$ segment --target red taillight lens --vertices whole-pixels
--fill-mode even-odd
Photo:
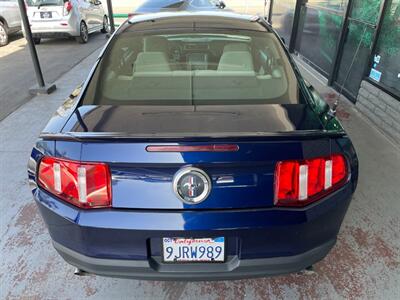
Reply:
[[[299,162],[282,162],[278,163],[275,174],[275,178],[280,179],[276,181],[276,198],[279,199],[295,200],[298,199],[299,191],[298,186],[299,182],[297,178],[299,178]]]
[[[302,161],[285,161],[277,163],[275,173],[275,205],[280,206],[293,206],[300,207],[305,206],[320,199],[330,193],[336,190],[345,184],[349,178],[349,173],[346,158],[342,155],[335,155],[325,158],[318,158]]]
[[[336,155],[332,156],[332,185],[334,185],[338,184],[344,180],[342,179],[345,179],[347,175],[347,163],[345,159],[342,155]]]
[[[64,15],[68,15],[72,9],[73,7],[72,3],[70,2],[72,1],[68,1],[64,3]]]
[[[38,173],[38,180],[39,186],[63,200],[81,208],[99,208],[111,206],[111,178],[109,169],[107,165],[102,163],[83,163],[50,157],[44,157],[40,163]]]
[[[315,159],[307,161],[308,172],[308,176],[307,195],[309,197],[316,195],[320,192],[324,190],[325,180],[325,164],[326,160],[324,159]]]

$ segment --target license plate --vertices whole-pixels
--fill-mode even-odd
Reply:
[[[218,238],[199,238],[195,239],[177,238],[163,238],[163,258],[164,262],[179,263],[202,262],[225,262],[225,240],[222,236]]]
[[[40,12],[40,17],[44,19],[52,18],[52,12]]]

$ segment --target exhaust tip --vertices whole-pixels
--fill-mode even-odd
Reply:
[[[81,269],[77,268],[75,268],[74,273],[74,275],[79,276],[85,276],[89,274],[85,271]]]

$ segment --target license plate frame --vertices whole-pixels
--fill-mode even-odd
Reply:
[[[52,12],[40,12],[40,18],[43,19],[52,19],[53,17]]]
[[[221,264],[226,263],[227,259],[226,246],[226,237],[206,238],[181,238],[183,237],[165,238],[165,237],[161,239],[161,254],[162,262],[166,264],[182,264],[180,265],[187,264]],[[166,239],[178,241],[190,241],[195,244],[197,240],[211,240],[215,243],[215,247],[220,246],[222,243],[222,248],[223,254],[215,260],[210,259],[204,260],[206,259],[200,259],[194,260],[196,259],[184,260],[176,260],[166,259],[165,254],[166,243],[165,242]],[[215,240],[222,240],[223,241],[217,241]],[[200,247],[202,246],[197,246]]]

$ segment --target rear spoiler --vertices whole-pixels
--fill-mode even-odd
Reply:
[[[263,139],[267,138],[279,140],[290,139],[299,139],[303,140],[327,138],[339,138],[347,135],[345,131],[311,130],[272,133],[266,132],[259,132],[228,133],[202,134],[197,133],[183,134],[148,134],[144,135],[115,132],[77,132],[55,133],[41,133],[40,138],[44,140],[69,141],[75,141],[79,142],[86,141],[96,141],[119,140],[166,140],[170,141],[186,139],[191,140],[227,139],[232,140],[242,139],[246,140]]]

